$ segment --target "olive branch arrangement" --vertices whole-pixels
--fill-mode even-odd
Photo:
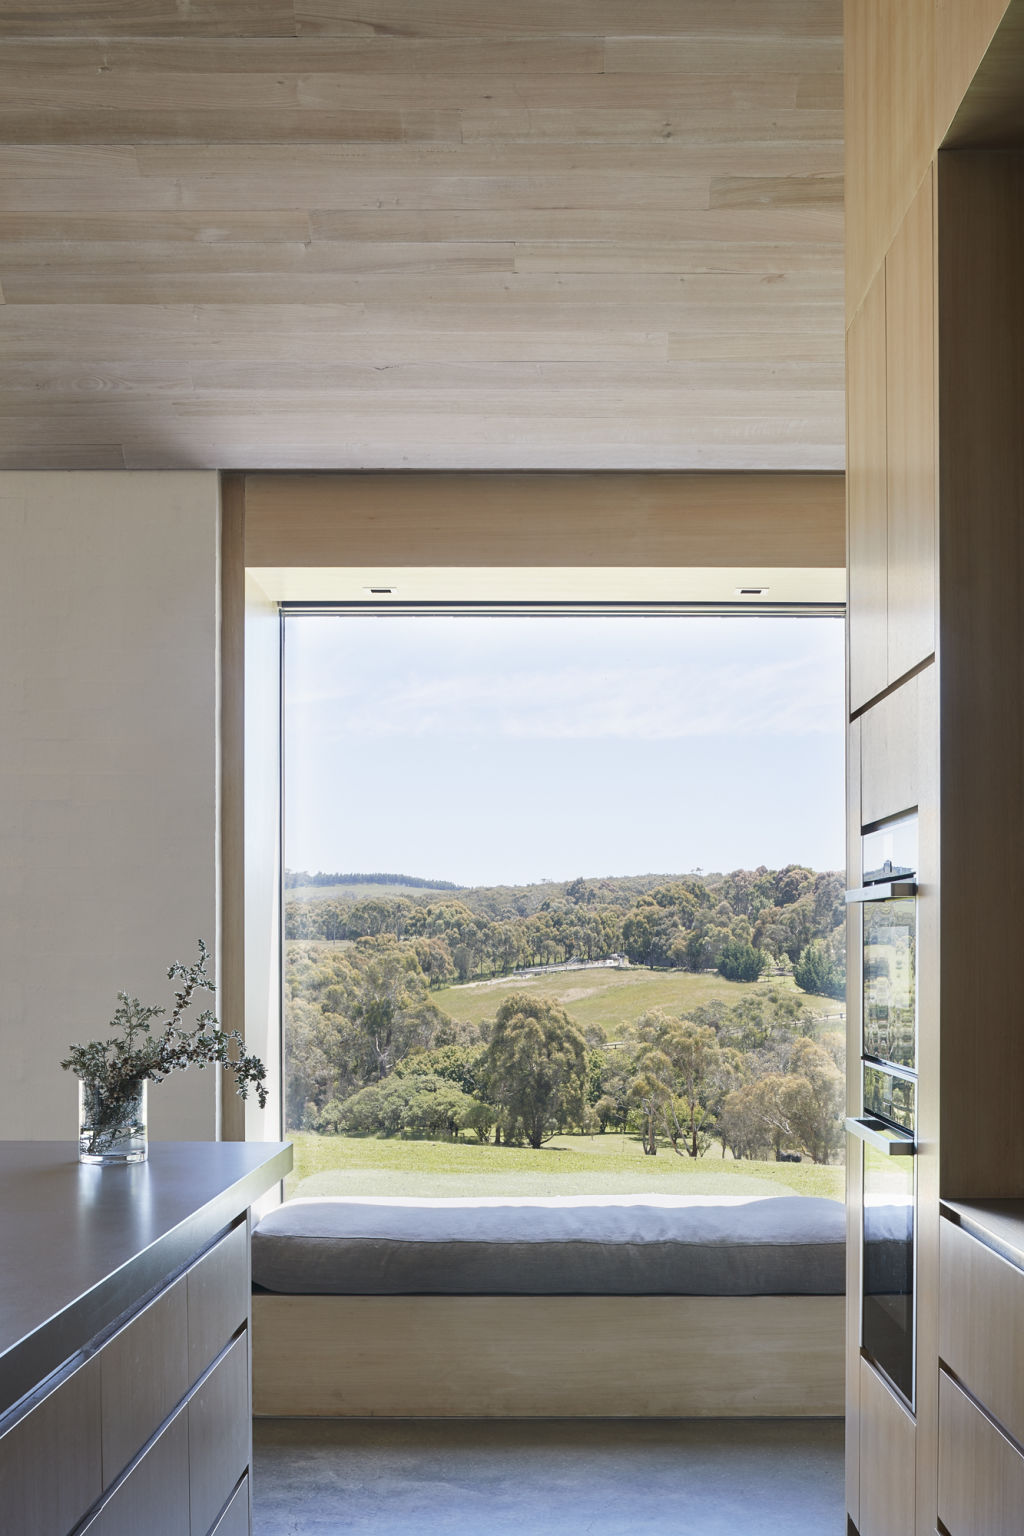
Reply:
[[[168,968],[168,979],[181,981],[169,1019],[165,1008],[145,1005],[122,990],[109,1027],[122,1030],[118,1038],[73,1045],[60,1067],[71,1071],[98,1096],[103,1106],[103,1118],[108,1126],[117,1126],[128,1113],[144,1079],[159,1083],[171,1072],[195,1065],[202,1069],[213,1064],[234,1073],[237,1094],[244,1100],[253,1086],[261,1108],[267,1103],[266,1068],[256,1055],[246,1052],[242,1035],[236,1030],[222,1031],[212,1010],[203,1010],[191,1031],[181,1025],[197,991],[214,992],[215,984],[206,971],[208,951],[204,940],[198,940],[199,960],[190,967],[176,961]],[[154,1035],[153,1024],[166,1018],[161,1031]]]

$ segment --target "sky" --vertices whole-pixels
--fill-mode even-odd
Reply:
[[[588,876],[715,871],[799,863],[819,870],[843,867],[843,624],[837,619],[755,617],[293,615],[285,621],[285,862],[290,870],[400,873],[470,885],[514,884]]]

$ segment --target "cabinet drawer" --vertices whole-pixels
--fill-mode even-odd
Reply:
[[[3,1530],[41,1536],[66,1536],[100,1495],[102,1488],[100,1421],[100,1361],[94,1356],[57,1386],[0,1438],[0,1517]]]
[[[940,1356],[949,1369],[1014,1439],[1024,1443],[1024,1378],[1019,1367],[1024,1354],[1024,1273],[955,1224],[943,1218],[940,1229]]]
[[[180,1402],[189,1388],[186,1291],[184,1276],[163,1292],[106,1344],[101,1351],[103,1475],[104,1487],[109,1486]]]
[[[939,1516],[950,1536],[1021,1536],[1021,1512],[1024,1508],[1024,1457],[944,1372],[940,1372],[939,1439]]]
[[[188,1426],[186,1413],[183,1409],[169,1424],[90,1524],[85,1536],[152,1536],[190,1536]]]
[[[248,1316],[250,1287],[248,1229],[245,1221],[234,1228],[187,1271],[189,1381],[195,1381],[224,1347]]]
[[[211,1536],[250,1536],[249,1482],[247,1477],[236,1492],[217,1524]]]
[[[251,1431],[249,1380],[248,1332],[236,1341],[189,1401],[188,1408],[190,1463],[191,1530],[194,1536],[209,1532],[237,1482],[248,1469]]]

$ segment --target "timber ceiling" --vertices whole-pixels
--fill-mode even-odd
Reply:
[[[64,0],[0,0],[0,467],[839,469],[843,463],[841,0]]]

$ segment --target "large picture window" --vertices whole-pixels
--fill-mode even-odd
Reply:
[[[572,612],[405,613],[347,610],[285,613],[284,992],[285,1128],[297,1145],[291,1191],[306,1194],[458,1194],[803,1193],[842,1196],[843,951],[843,626],[831,618]]]

